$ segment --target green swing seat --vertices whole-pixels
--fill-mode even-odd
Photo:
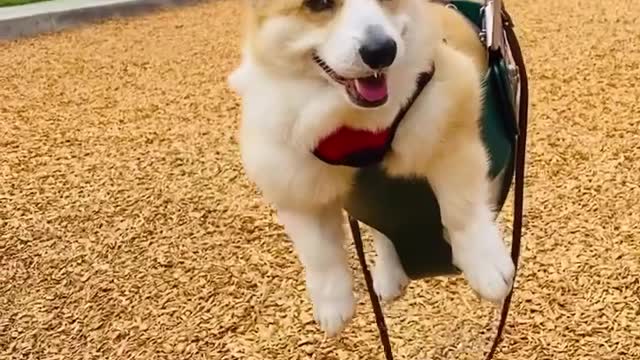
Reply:
[[[427,180],[417,179],[394,178],[383,172],[378,165],[360,169],[357,175],[354,190],[349,196],[345,209],[352,217],[386,235],[394,245],[406,274],[412,279],[445,275],[453,275],[461,273],[452,263],[451,249],[444,237],[439,204]],[[507,196],[513,179],[517,132],[517,106],[514,77],[510,76],[508,64],[503,56],[494,56],[489,52],[488,69],[484,79],[485,97],[483,116],[481,120],[483,139],[490,155],[491,163],[489,175],[491,179],[499,179],[501,188],[495,208],[500,212]],[[449,1],[459,11],[479,28],[483,28],[483,5],[471,0]]]

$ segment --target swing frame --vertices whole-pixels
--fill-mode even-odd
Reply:
[[[382,311],[365,258],[359,224],[359,220],[386,234],[396,247],[403,266],[409,277],[413,279],[436,276],[460,274],[459,270],[452,263],[450,247],[443,237],[437,200],[426,181],[390,179],[377,167],[362,169],[356,181],[356,189],[351,196],[345,209],[348,214],[349,223],[358,256],[372,304],[384,351],[387,360],[393,359],[390,343]],[[485,117],[495,115],[501,119],[502,130],[484,121],[483,135],[491,153],[496,154],[496,149],[491,148],[491,131],[508,139],[507,146],[497,147],[499,151],[507,152],[498,163],[492,159],[491,178],[501,177],[501,192],[497,201],[497,213],[500,212],[514,181],[514,206],[511,256],[517,271],[522,231],[524,175],[528,113],[528,78],[520,47],[513,28],[513,23],[501,0],[485,0],[484,4],[467,0],[434,0],[460,11],[469,19],[479,7],[479,21],[475,22],[479,29],[478,36],[487,49],[488,69],[485,84],[488,88],[485,104]],[[394,218],[395,224],[384,223],[380,205],[371,202],[389,203],[393,201],[397,204],[407,201],[435,204],[435,209],[422,208],[419,217],[403,221]],[[496,337],[485,359],[492,359],[501,340],[501,336],[504,329],[513,292],[512,288],[503,304]],[[421,235],[415,236],[416,229],[410,229],[414,234],[401,233],[396,230],[416,223],[441,233],[437,239],[426,239]],[[493,99],[493,92],[498,92],[499,99]],[[381,188],[390,189],[387,195]],[[416,211],[414,204],[409,211]]]

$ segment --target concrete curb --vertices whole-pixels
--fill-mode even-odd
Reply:
[[[114,17],[125,17],[139,15],[170,7],[191,5],[208,1],[206,0],[53,0],[19,6],[0,8],[0,40],[8,40],[36,35],[42,33],[54,32],[80,25]]]

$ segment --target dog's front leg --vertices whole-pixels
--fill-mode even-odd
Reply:
[[[330,337],[339,333],[353,316],[355,307],[355,301],[352,289],[352,278],[344,245],[345,234],[344,229],[344,219],[341,206],[331,206],[320,209],[312,210],[301,210],[279,209],[278,214],[280,220],[293,243],[297,254],[305,269],[307,290],[313,304],[314,316],[319,325]]]
[[[463,141],[450,148],[446,155],[438,157],[429,169],[428,178],[438,199],[441,210],[442,221],[447,233],[447,237],[452,248],[453,262],[461,270],[472,288],[484,299],[498,303],[503,301],[511,289],[515,270],[514,266],[494,219],[494,215],[489,202],[489,182],[486,176],[488,170],[485,150],[481,143],[463,139]]]

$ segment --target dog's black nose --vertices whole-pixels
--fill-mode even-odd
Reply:
[[[372,26],[367,29],[367,33],[364,41],[359,50],[360,55],[364,63],[372,69],[379,70],[390,66],[394,62],[397,52],[397,44],[392,38],[385,34],[384,30],[378,26]]]

